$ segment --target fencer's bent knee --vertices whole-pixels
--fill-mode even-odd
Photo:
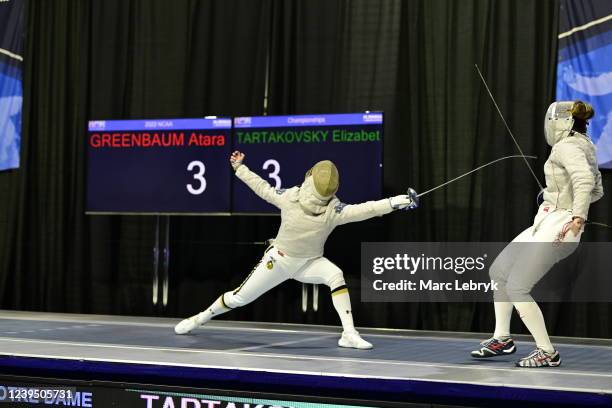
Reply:
[[[497,283],[497,290],[493,293],[494,301],[498,302],[509,301],[508,295],[506,291],[506,281],[507,277],[506,274],[507,272],[502,262],[498,262],[497,259],[491,266],[489,270],[489,277]]]
[[[489,277],[493,280],[497,282],[505,282],[506,280],[506,272],[504,267],[502,263],[500,262],[495,261],[491,266],[489,269]]]
[[[240,307],[245,305],[249,303],[255,299],[248,299],[239,292],[241,291],[230,291],[223,294],[221,298],[221,301],[225,307],[232,309]]]
[[[521,281],[520,279],[513,278],[511,277],[506,284],[505,289],[508,296],[512,302],[517,302],[532,301],[530,294],[533,286]]]
[[[342,272],[340,272],[340,273],[333,276],[328,280],[327,284],[330,288],[332,291],[338,288],[346,285],[345,279],[344,278]]]

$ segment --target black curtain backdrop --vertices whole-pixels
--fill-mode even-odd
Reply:
[[[84,216],[84,155],[86,123],[88,119],[182,117],[209,115],[254,115],[263,114],[267,63],[270,67],[268,113],[273,114],[385,110],[384,194],[402,193],[409,184],[421,191],[497,157],[517,153],[474,70],[474,62],[480,66],[506,118],[526,153],[540,157],[533,164],[540,179],[548,150],[542,134],[542,116],[554,96],[558,2],[529,0],[402,1],[282,0],[179,1],[143,0],[59,0],[28,2],[24,121],[21,170],[0,173],[0,307],[9,309],[116,314],[182,316],[193,314],[244,279],[264,249],[249,243],[275,236],[279,217],[171,217],[171,287],[168,309],[161,311],[151,303],[152,253],[155,218],[144,216]],[[537,186],[521,160],[505,162],[424,198],[421,209],[344,227],[333,233],[326,247],[327,256],[346,272],[358,326],[490,332],[494,328],[491,304],[359,303],[359,253],[361,241],[507,241],[529,225],[535,212]],[[301,313],[301,284],[288,281],[248,306],[223,316],[230,319],[339,324],[326,290],[322,288],[319,312]],[[545,304],[543,309],[552,334],[610,338],[612,331],[610,304]],[[612,220],[609,194],[592,208],[591,218],[606,222]],[[584,236],[588,240],[610,240],[610,231],[591,227]],[[612,174],[604,173],[604,188],[612,192]],[[525,332],[517,316],[512,330]]]

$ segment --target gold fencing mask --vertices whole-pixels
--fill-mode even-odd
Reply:
[[[339,185],[339,173],[334,163],[329,160],[324,160],[317,163],[306,173],[306,177],[312,176],[315,189],[320,196],[325,199],[332,197],[337,192]]]

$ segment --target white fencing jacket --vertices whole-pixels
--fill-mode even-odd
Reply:
[[[274,241],[274,246],[291,257],[304,258],[315,258],[323,255],[324,245],[328,237],[336,226],[352,222],[356,222],[393,212],[389,199],[385,199],[353,205],[344,204],[334,195],[329,202],[318,199],[313,193],[312,177],[308,177],[303,184],[286,190],[282,189],[277,190],[270,186],[267,182],[251,171],[244,165],[240,165],[236,171],[236,175],[244,182],[260,197],[281,210],[281,225]]]
[[[574,135],[565,137],[553,144],[551,153],[544,167],[546,182],[546,187],[543,195],[544,201],[543,205],[551,206],[556,209],[563,209],[571,211],[573,215],[587,219],[590,204],[601,198],[604,194],[601,179],[601,174],[598,168],[595,152],[595,147],[589,138],[579,133],[574,133]]]

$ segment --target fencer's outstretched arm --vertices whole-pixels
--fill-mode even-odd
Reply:
[[[375,201],[370,201],[359,204],[345,204],[336,199],[337,203],[333,203],[331,215],[332,222],[336,225],[340,225],[353,222],[363,221],[377,216],[381,216],[394,211],[388,199],[384,199]]]
[[[400,195],[393,197],[376,201],[370,201],[359,204],[349,205],[342,203],[336,198],[337,203],[333,203],[332,220],[336,225],[340,225],[348,223],[362,221],[377,216],[381,216],[389,213],[394,210],[405,209],[415,209],[418,205],[418,198],[408,195]],[[417,193],[410,189],[414,193],[415,197]]]
[[[230,156],[230,162],[235,171],[236,176],[241,180],[256,194],[261,198],[280,209],[283,200],[283,190],[276,190],[266,181],[253,172],[249,170],[247,166],[242,163],[246,155],[237,151]]]

